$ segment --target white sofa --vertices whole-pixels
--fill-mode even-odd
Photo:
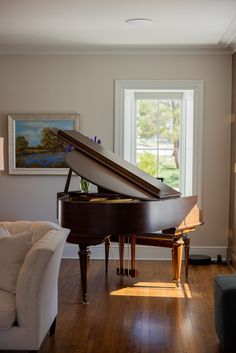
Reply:
[[[0,289],[0,350],[24,350],[37,351],[49,330],[53,335],[58,308],[58,277],[61,258],[65,242],[70,230],[61,227],[53,223],[42,221],[35,222],[23,221],[17,221],[15,222],[0,222],[0,225],[9,231],[14,240],[20,240],[17,237],[19,233],[31,233],[33,235],[31,244],[28,242],[29,248],[24,259],[16,280],[15,290],[11,291]],[[4,243],[0,240],[1,251],[3,251]],[[0,268],[3,274],[4,270]]]

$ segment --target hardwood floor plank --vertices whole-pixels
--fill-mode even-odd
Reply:
[[[60,296],[59,301],[60,307],[59,324],[54,343],[50,343],[49,337],[44,342],[39,353],[57,353],[62,352],[69,353],[157,353],[221,353],[214,326],[213,281],[216,273],[231,273],[231,268],[224,265],[190,266],[189,282],[183,285],[180,289],[174,287],[171,283],[171,262],[165,261],[139,261],[139,279],[127,278],[120,278],[115,275],[113,266],[111,264],[107,278],[104,272],[104,265],[102,261],[92,261],[91,266],[89,294],[90,305],[81,305],[79,285],[80,277],[77,260],[63,260],[60,276]]]
[[[182,277],[183,281],[181,288],[173,286],[171,277],[172,271],[170,261],[138,261],[139,273],[139,278],[121,278],[115,275],[114,267],[111,262],[107,277],[104,268],[104,261],[91,261],[89,288],[89,305],[81,304],[80,279],[79,260],[62,260],[59,282],[59,310],[55,337],[46,337],[38,353],[222,353],[219,344],[215,331],[214,323],[213,281],[216,274],[233,273],[229,265],[189,266],[189,281],[184,283],[184,272]]]

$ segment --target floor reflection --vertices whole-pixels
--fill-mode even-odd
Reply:
[[[110,295],[119,296],[136,296],[149,297],[184,298],[193,298],[188,284],[184,283],[178,287],[174,283],[154,282],[138,282],[131,286],[122,288],[111,292]]]

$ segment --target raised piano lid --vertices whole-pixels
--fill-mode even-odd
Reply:
[[[77,174],[91,182],[97,185],[122,195],[144,199],[179,197],[180,193],[159,180],[158,180],[142,171],[138,168],[102,146],[90,140],[89,138],[74,130],[62,130],[54,128],[50,131],[59,138],[72,145],[76,149],[73,151],[68,153],[66,157],[66,162],[71,169]]]

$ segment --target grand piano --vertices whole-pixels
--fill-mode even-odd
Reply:
[[[178,249],[182,247],[182,234],[194,230],[197,225],[202,224],[196,196],[181,197],[180,193],[159,180],[148,175],[133,165],[75,130],[62,130],[54,128],[50,131],[65,143],[72,145],[74,149],[66,154],[65,162],[70,167],[64,191],[58,194],[58,216],[60,225],[72,229],[67,242],[79,245],[79,252],[83,303],[88,303],[88,280],[90,251],[89,246],[103,243],[108,244],[108,238],[121,240],[120,249],[123,261],[123,257],[124,235],[130,236],[133,245],[136,239],[144,239],[148,245],[148,239],[156,237],[158,231],[177,237]],[[100,192],[87,194],[79,191],[69,191],[70,180],[73,172],[81,177],[98,186]],[[181,251],[177,251],[175,256],[179,271],[182,258]],[[135,273],[134,268],[131,268],[131,275]],[[121,274],[124,269],[120,269]]]

